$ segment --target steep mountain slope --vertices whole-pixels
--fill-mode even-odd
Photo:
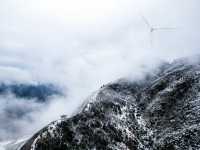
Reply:
[[[181,59],[171,64],[166,64],[160,67],[160,71],[153,76],[148,76],[142,81],[133,82],[126,80],[121,80],[104,86],[90,97],[88,99],[81,108],[80,112],[69,118],[64,117],[57,121],[52,122],[28,140],[21,150],[99,150],[195,150],[200,149],[200,63],[197,62],[193,63],[185,59]]]

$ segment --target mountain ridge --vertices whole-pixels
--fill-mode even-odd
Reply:
[[[22,146],[21,150],[62,150],[66,149],[81,150],[83,149],[90,150],[167,150],[200,149],[200,130],[199,126],[200,122],[200,64],[198,61],[194,63],[187,60],[185,61],[182,59],[169,64],[163,65],[155,75],[146,76],[142,81],[131,81],[122,79],[118,81],[105,85],[98,91],[91,96],[84,104],[81,110],[75,115],[69,118],[62,118],[59,120],[51,123],[37,133]]]

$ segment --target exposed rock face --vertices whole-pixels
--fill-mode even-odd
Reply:
[[[200,149],[200,65],[186,62],[181,60],[168,65],[162,66],[159,72],[154,76],[150,76],[142,81],[132,82],[125,80],[121,80],[104,86],[97,92],[92,95],[84,105],[79,113],[70,118],[63,118],[60,120],[53,122],[33,136],[20,150],[106,150],[195,150]]]

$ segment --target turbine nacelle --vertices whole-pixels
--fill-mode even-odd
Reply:
[[[172,27],[153,27],[146,18],[142,15],[141,16],[141,17],[146,25],[149,29],[150,35],[150,43],[152,47],[152,43],[153,39],[152,41],[152,36],[153,32],[161,30],[165,31],[168,30],[175,30],[178,28]]]

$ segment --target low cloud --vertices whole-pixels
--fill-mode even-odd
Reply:
[[[0,59],[0,81],[8,83],[51,83],[62,87],[67,96],[62,98],[56,97],[44,104],[39,104],[34,101],[29,101],[18,99],[12,96],[4,97],[0,99],[0,111],[1,115],[0,119],[6,122],[10,118],[5,113],[6,109],[15,107],[18,114],[18,108],[28,108],[22,111],[35,110],[28,113],[26,117],[14,120],[10,124],[10,128],[6,129],[7,124],[0,125],[0,135],[8,134],[8,137],[15,137],[27,134],[31,134],[49,122],[60,117],[58,115],[73,113],[88,95],[92,92],[96,90],[102,85],[122,77],[127,77],[133,79],[139,79],[147,72],[149,72],[157,66],[160,62],[167,61],[171,61],[177,58],[199,54],[199,46],[198,42],[200,38],[199,28],[200,24],[199,17],[200,2],[196,0],[170,0],[166,1],[152,0],[151,2],[147,0],[111,0],[96,1],[87,0],[83,2],[80,0],[74,2],[61,0],[56,1],[38,0],[16,0],[6,1],[0,0],[0,50],[1,54]],[[155,31],[151,38],[149,30],[141,17],[141,14],[145,16],[151,25],[157,27],[176,27],[177,29],[173,31]],[[152,39],[153,45],[149,44]]]

